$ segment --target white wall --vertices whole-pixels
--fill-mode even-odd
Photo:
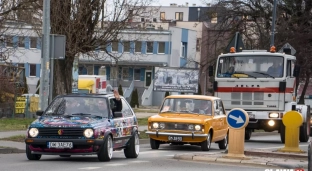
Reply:
[[[188,67],[194,68],[195,66],[194,60],[195,62],[197,57],[196,54],[196,40],[197,40],[196,36],[197,32],[194,30],[188,30],[188,36],[187,57],[188,61],[191,61],[187,64],[187,68]]]

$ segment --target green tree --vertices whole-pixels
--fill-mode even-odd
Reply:
[[[132,93],[131,98],[130,104],[132,108],[133,107],[134,108],[136,104],[139,109],[139,105],[138,92],[136,88]]]
[[[171,94],[167,91],[165,94],[165,97],[169,96]]]
[[[118,91],[118,92],[122,97],[123,95],[123,90],[121,84],[119,84]]]

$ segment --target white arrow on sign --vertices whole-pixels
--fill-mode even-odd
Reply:
[[[232,115],[229,115],[229,118],[236,120],[236,124],[244,123],[244,121],[240,115],[238,118]]]

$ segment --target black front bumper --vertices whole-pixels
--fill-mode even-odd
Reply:
[[[41,146],[45,145],[47,148],[47,143],[50,142],[72,142],[74,146],[79,146],[84,145],[82,146],[89,145],[102,145],[103,143],[103,139],[66,139],[48,138],[26,138],[25,141],[26,144],[31,145],[36,145]]]

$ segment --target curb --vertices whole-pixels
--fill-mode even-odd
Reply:
[[[278,152],[274,152],[258,151],[246,151],[243,153],[247,156],[251,156],[264,157],[279,158],[292,159],[296,159],[301,160],[308,161],[308,158],[307,153],[299,154],[290,153]]]
[[[26,150],[11,148],[0,148],[0,154],[5,154],[20,153],[25,153],[26,151]]]
[[[175,154],[173,158],[175,159],[182,160],[191,160],[201,162],[207,162],[226,163],[237,163],[255,165],[270,166],[277,167],[281,167],[289,169],[298,168],[308,168],[308,162],[305,162],[298,160],[296,162],[286,161],[288,162],[283,161],[285,162],[280,161],[280,162],[258,160],[257,159],[253,160],[225,158],[226,157],[218,156],[198,155],[198,156],[190,154]]]

